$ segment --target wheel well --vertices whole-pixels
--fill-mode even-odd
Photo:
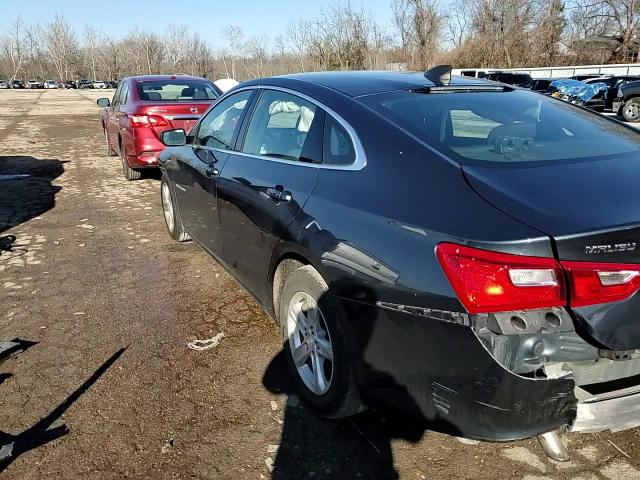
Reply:
[[[288,253],[279,258],[277,263],[270,278],[272,289],[273,318],[278,322],[278,316],[281,293],[284,286],[285,280],[288,274],[302,266],[310,264],[308,260],[302,256],[294,253]]]

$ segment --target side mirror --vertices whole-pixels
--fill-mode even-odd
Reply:
[[[109,107],[110,105],[110,100],[107,98],[100,98],[97,100],[97,104],[101,107]]]
[[[186,134],[184,129],[175,129],[173,130],[169,130],[161,133],[161,139],[164,145],[169,146],[181,146],[187,144],[187,139]]]

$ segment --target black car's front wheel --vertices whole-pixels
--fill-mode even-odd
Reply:
[[[629,122],[636,122],[640,121],[640,97],[635,97],[637,98],[632,98],[626,101],[622,108],[622,114],[624,119]]]
[[[167,229],[171,237],[178,242],[182,242],[190,240],[190,236],[184,229],[179,215],[175,207],[168,180],[165,174],[163,174],[161,180],[161,199],[164,217]]]
[[[302,398],[324,416],[338,418],[349,416],[362,410],[362,404],[355,386],[350,352],[344,334],[341,310],[328,293],[328,286],[318,272],[310,265],[305,265],[293,271],[286,277],[279,303],[278,320],[283,330],[285,343],[284,347],[287,366],[290,374]]]

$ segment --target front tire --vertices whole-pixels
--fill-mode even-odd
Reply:
[[[278,321],[284,332],[284,351],[287,367],[301,397],[322,415],[332,418],[340,418],[350,416],[364,409],[355,385],[351,356],[342,326],[344,325],[342,310],[328,292],[328,286],[319,273],[310,265],[305,265],[293,271],[286,277],[279,303]]]
[[[622,114],[625,121],[635,123],[640,121],[640,97],[635,97],[626,101],[622,108]]]
[[[179,242],[184,242],[190,240],[190,236],[184,229],[179,215],[175,207],[175,205],[166,174],[163,174],[161,180],[161,199],[166,226],[171,238]]]
[[[129,181],[139,180],[142,176],[142,172],[138,170],[133,169],[129,166],[126,158],[125,147],[121,143],[120,147],[122,164],[123,168],[123,173],[126,179]]]

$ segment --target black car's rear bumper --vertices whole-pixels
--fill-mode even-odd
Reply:
[[[427,428],[458,436],[485,440],[504,441],[525,438],[571,425],[576,417],[577,401],[574,395],[574,382],[570,379],[532,379],[513,374],[497,362],[479,340],[471,328],[450,322],[356,302],[344,301],[350,323],[352,347],[356,356],[356,376],[363,399],[371,405],[400,410],[424,422]]]

